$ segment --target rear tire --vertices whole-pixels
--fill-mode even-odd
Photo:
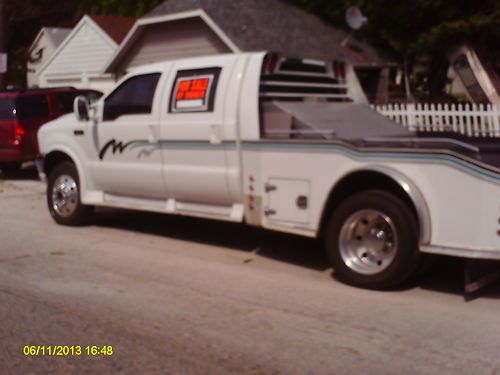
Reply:
[[[394,287],[409,279],[415,272],[420,264],[420,253],[418,249],[418,226],[415,216],[408,206],[400,199],[392,194],[377,190],[370,190],[355,194],[343,201],[334,212],[327,225],[325,240],[327,253],[330,259],[336,275],[341,280],[349,284],[363,288],[384,290]]]
[[[70,162],[63,162],[55,167],[48,178],[47,191],[47,202],[50,214],[57,223],[62,225],[75,226],[83,225],[88,223],[93,213],[93,207],[82,204],[80,198],[80,183],[78,173],[74,164]]]

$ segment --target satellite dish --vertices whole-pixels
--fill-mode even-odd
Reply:
[[[367,18],[363,16],[362,12],[361,11],[358,7],[354,6],[350,6],[346,11],[345,16],[346,21],[350,28],[354,30],[359,30],[367,20]]]

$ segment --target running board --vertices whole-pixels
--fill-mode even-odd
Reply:
[[[232,205],[215,205],[176,201],[175,199],[152,199],[124,196],[108,193],[103,194],[103,201],[99,205],[111,207],[130,209],[180,215],[199,217],[220,220],[235,222],[242,222],[244,215],[244,206],[240,203],[236,203]]]
[[[244,211],[243,204],[234,204],[230,206],[213,205],[182,202],[176,201],[170,198],[167,202],[167,208],[170,213],[173,207],[175,209],[171,212],[184,215],[204,217],[236,222],[243,222]]]

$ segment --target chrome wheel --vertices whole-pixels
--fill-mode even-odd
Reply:
[[[67,175],[58,176],[54,182],[52,190],[52,205],[55,212],[59,215],[63,217],[68,217],[72,215],[75,211],[77,207],[78,203],[78,187],[76,182],[71,176]]]
[[[386,215],[381,212],[374,210],[365,209],[356,212],[347,218],[341,228],[339,236],[339,248],[341,257],[345,265],[352,270],[358,273],[369,275],[379,273],[388,268],[394,259],[397,251],[398,243],[397,233],[393,221]]]

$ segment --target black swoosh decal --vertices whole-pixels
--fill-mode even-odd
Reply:
[[[123,153],[127,147],[134,143],[147,142],[144,140],[133,140],[126,143],[124,143],[121,141],[116,141],[115,139],[111,139],[113,140],[108,141],[102,148],[99,154],[99,158],[101,161],[104,157],[107,151],[111,148],[112,154],[115,154],[116,152]]]

